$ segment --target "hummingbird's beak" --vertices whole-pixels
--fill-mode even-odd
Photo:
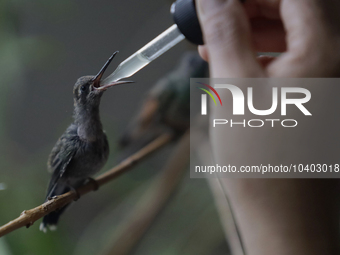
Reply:
[[[110,87],[117,85],[130,83],[134,83],[134,81],[115,81],[113,82],[112,82],[108,84],[101,85],[100,87],[95,87],[96,91],[104,91]]]
[[[118,52],[119,51],[117,51],[113,53],[113,54],[104,65],[97,75],[92,79],[93,83],[93,87],[97,90],[95,91],[104,91],[108,88],[112,86],[117,85],[128,83],[133,83],[133,81],[118,81],[112,82],[108,84],[101,85],[101,79],[105,71],[111,62],[112,60]]]
[[[100,86],[100,82],[103,75],[109,65],[110,64],[112,60],[118,52],[118,51],[114,52],[113,54],[104,65],[96,76],[92,79],[93,85],[95,88],[99,88]]]

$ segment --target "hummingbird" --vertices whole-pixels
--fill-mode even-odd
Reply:
[[[131,83],[131,81],[117,81],[106,84],[102,84],[101,78],[114,57],[119,52],[115,52],[105,64],[96,76],[84,76],[79,78],[76,82],[73,89],[74,107],[73,122],[59,139],[53,148],[49,156],[47,165],[49,171],[53,173],[49,183],[45,202],[52,197],[63,194],[71,190],[74,190],[90,180],[95,181],[89,178],[101,169],[107,161],[109,153],[109,146],[108,141],[100,120],[99,109],[100,101],[103,94],[107,89],[113,86],[126,83]],[[44,217],[40,226],[40,231],[47,232],[47,227],[51,230],[55,230],[60,216],[67,206],[50,213]]]
[[[140,109],[141,109],[137,115],[128,126],[125,132],[120,138],[119,145],[123,149],[122,158],[138,150],[164,132],[170,132],[177,138],[188,129],[190,124],[190,78],[204,78],[209,76],[209,70],[208,63],[203,60],[197,53],[189,51],[184,53],[176,68],[166,74],[159,80],[155,84],[148,93],[146,99]]]

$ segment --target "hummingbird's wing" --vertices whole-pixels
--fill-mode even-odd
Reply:
[[[53,172],[51,179],[49,183],[47,194],[45,200],[46,201],[51,197],[62,194],[68,191],[70,189],[64,184],[58,184],[59,179],[60,179],[66,170],[69,164],[74,157],[75,151],[69,144],[70,144],[69,140],[71,135],[68,128],[65,133],[61,136],[53,148],[50,155],[47,163],[49,172]],[[68,205],[56,211],[50,213],[44,217],[42,222],[40,226],[40,230],[46,232],[46,226],[49,226],[51,230],[55,229],[60,215],[61,215]]]
[[[49,172],[54,173],[58,169],[58,173],[63,167],[65,169],[66,165],[70,162],[74,153],[74,150],[70,143],[70,136],[72,136],[73,135],[66,131],[59,139],[53,148],[49,156],[48,163],[47,162],[48,170]]]
[[[55,188],[58,181],[62,176],[66,170],[69,164],[73,158],[76,152],[76,147],[73,142],[78,139],[75,125],[71,125],[59,139],[53,149],[49,157],[48,162],[48,170],[53,173],[49,184],[47,197],[52,193]]]

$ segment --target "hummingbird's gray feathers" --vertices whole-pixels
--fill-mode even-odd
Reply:
[[[190,78],[196,77],[199,78],[208,77],[208,64],[195,52],[187,52],[182,57],[178,66],[172,71],[156,82],[155,86],[150,90],[139,112],[129,125],[126,131],[122,136],[119,142],[120,146],[124,149],[122,158],[124,158],[133,153],[144,146],[155,138],[160,134],[166,132],[170,132],[177,136],[179,136],[187,130],[190,124]]]
[[[62,190],[58,192],[55,192],[55,188],[56,188],[59,181],[63,176],[67,169],[70,170],[69,165],[74,156],[77,152],[78,148],[80,148],[78,136],[76,130],[77,130],[76,126],[72,124],[67,129],[64,133],[58,140],[56,144],[53,148],[50,154],[47,165],[50,172],[52,172],[52,176],[49,184],[46,199],[49,197],[53,197],[57,193],[61,194]]]
[[[66,184],[76,189],[75,185],[79,183],[79,179],[87,180],[85,179],[100,170],[108,158],[109,148],[107,137],[103,130],[97,131],[98,133],[94,141],[93,138],[86,140],[78,135],[79,125],[71,124],[59,140],[51,152],[48,162],[48,167],[53,171],[48,190],[48,196],[60,195],[61,194],[54,194],[55,192],[50,193],[55,187],[56,184]]]
[[[74,151],[70,145],[69,147],[67,141],[71,139],[74,134],[75,133],[71,134],[69,129],[67,129],[65,133],[60,137],[50,153],[47,164],[48,170],[51,173],[57,172],[58,174],[61,169],[65,169],[67,165],[72,158]]]

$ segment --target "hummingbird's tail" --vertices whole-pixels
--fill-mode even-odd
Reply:
[[[45,216],[44,217],[40,225],[39,229],[45,233],[47,232],[47,226],[49,230],[54,231],[57,229],[57,224],[60,216],[64,211],[67,207],[66,205],[65,207],[64,207]]]
[[[40,225],[39,229],[45,233],[47,232],[47,226],[49,230],[53,231],[57,229],[57,224],[60,216],[65,210],[68,206],[68,205],[65,206],[57,210],[52,212],[45,216],[44,217]],[[46,198],[45,202],[48,201],[49,197],[52,197],[60,195],[70,191],[70,186],[63,184],[57,183],[59,184],[55,184],[48,194]]]

